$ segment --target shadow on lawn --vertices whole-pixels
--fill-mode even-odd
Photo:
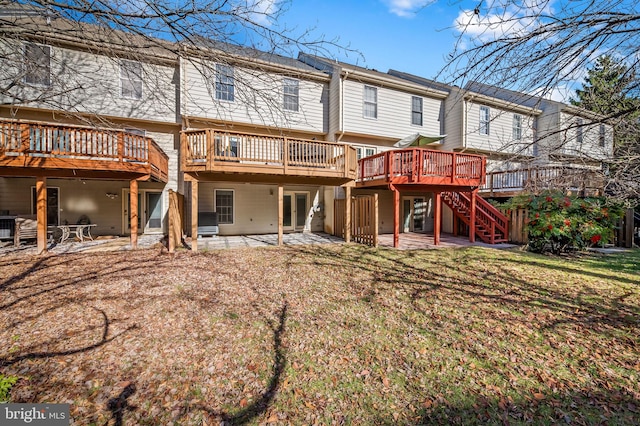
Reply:
[[[272,374],[267,388],[256,400],[239,411],[234,413],[221,412],[199,404],[183,406],[180,415],[173,421],[177,421],[191,410],[200,410],[205,412],[210,416],[222,420],[225,424],[240,425],[247,424],[257,417],[265,413],[271,404],[278,391],[286,364],[286,358],[283,349],[282,338],[285,328],[288,305],[285,301],[279,313],[277,323],[266,318],[266,321],[273,332],[273,361]]]
[[[24,360],[44,359],[61,356],[66,356],[86,352],[104,345],[110,342],[124,334],[139,327],[135,324],[128,327],[124,330],[108,338],[109,332],[110,321],[106,314],[103,310],[96,308],[92,308],[99,312],[103,319],[103,332],[100,340],[92,344],[84,346],[79,348],[62,351],[30,352],[15,356],[0,357],[0,367],[4,367],[9,366]]]
[[[572,388],[559,392],[545,395],[541,394],[521,395],[511,399],[499,396],[465,395],[465,401],[456,404],[440,400],[427,398],[429,408],[425,408],[424,400],[415,402],[420,408],[406,415],[417,425],[495,425],[524,424],[586,424],[637,425],[640,414],[640,401],[631,394],[614,390],[607,390],[593,386]],[[393,426],[399,422],[392,418],[378,417],[372,423],[378,425]]]
[[[114,426],[123,426],[123,415],[125,411],[134,411],[137,407],[129,405],[127,399],[133,395],[136,391],[136,387],[134,383],[127,383],[124,388],[117,397],[112,398],[107,401],[107,409],[112,413],[112,417],[114,421]]]
[[[375,295],[390,291],[405,291],[409,296],[415,309],[425,314],[423,303],[439,292],[446,292],[449,297],[454,297],[469,305],[485,305],[492,304],[516,311],[524,309],[535,310],[543,308],[554,312],[553,318],[542,319],[539,323],[539,329],[551,329],[563,324],[572,324],[607,335],[612,335],[612,328],[620,327],[630,329],[638,326],[636,320],[639,310],[637,306],[624,300],[631,294],[605,298],[605,291],[599,294],[585,286],[577,296],[552,291],[524,277],[514,277],[506,267],[521,264],[540,267],[540,278],[547,264],[537,262],[534,254],[505,253],[489,265],[483,263],[485,259],[476,254],[475,249],[466,248],[444,251],[401,251],[386,249],[371,249],[346,245],[336,250],[322,246],[296,247],[290,249],[289,265],[293,267],[301,263],[311,263],[321,268],[332,267],[341,268],[349,277],[359,271],[367,275],[370,279],[352,284],[352,291],[361,292],[361,300],[373,300]],[[595,278],[606,278],[625,284],[631,280],[556,265],[556,269],[569,274],[583,274]],[[510,319],[525,322],[531,327],[530,320],[523,316]]]

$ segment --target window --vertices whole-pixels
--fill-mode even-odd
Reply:
[[[25,70],[24,78],[26,83],[31,84],[45,86],[51,86],[51,66],[50,62],[51,56],[51,48],[48,46],[43,46],[31,43],[27,43],[24,48]]]
[[[412,99],[412,124],[414,125],[423,126],[423,100],[421,97],[417,97],[413,96]]]
[[[583,142],[583,119],[579,118],[577,120],[576,135],[576,139],[577,143],[581,145]]]
[[[376,148],[364,147],[362,147],[358,146],[354,148],[356,149],[357,160],[359,160],[362,158],[372,156],[376,154]],[[364,152],[364,157],[363,155]]]
[[[369,118],[377,118],[377,88],[370,86],[364,86],[364,96],[363,113],[364,117]]]
[[[142,63],[131,61],[121,61],[120,67],[121,95],[123,98],[136,99],[141,99],[142,97],[143,84],[142,79]]]
[[[605,147],[606,145],[606,131],[605,126],[604,124],[600,124],[599,129],[599,144],[601,147]]]
[[[234,224],[234,190],[219,190],[215,189],[215,210],[218,215],[218,224]]]
[[[519,114],[514,114],[513,117],[513,140],[521,140],[522,138],[522,116]]]
[[[234,100],[234,68],[230,66],[221,64],[216,64],[216,74],[215,87],[216,99],[221,100],[233,102]]]
[[[480,107],[479,128],[479,133],[483,135],[488,135],[490,134],[489,130],[490,120],[490,108],[486,106],[482,106]]]
[[[283,81],[283,85],[284,101],[283,105],[285,110],[294,111],[299,111],[299,81],[294,79],[286,78]]]

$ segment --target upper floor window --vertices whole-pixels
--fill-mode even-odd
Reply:
[[[582,118],[578,118],[577,121],[576,126],[576,140],[578,144],[582,144],[583,142],[583,127],[584,123]]]
[[[606,131],[605,126],[604,124],[600,124],[599,129],[599,144],[601,147],[605,147],[606,145]]]
[[[423,98],[414,96],[412,98],[412,124],[414,125],[423,126]]]
[[[139,62],[123,60],[120,65],[121,96],[125,98],[134,99],[141,99],[142,97],[143,86],[142,73],[142,64]]]
[[[299,111],[299,81],[295,79],[285,78],[283,81],[283,85],[284,101],[283,105],[285,110],[294,111]]]
[[[481,106],[479,114],[479,133],[483,135],[490,135],[490,108],[486,106]]]
[[[363,113],[364,117],[369,118],[377,118],[377,88],[375,87],[364,85],[364,94]]]
[[[45,46],[32,43],[26,43],[24,47],[25,70],[24,79],[26,83],[31,84],[45,86],[51,86],[51,66],[50,62],[51,58],[51,50],[50,46]]]
[[[513,140],[521,140],[522,138],[522,116],[519,114],[514,114],[513,117]]]
[[[235,97],[234,94],[234,67],[222,64],[216,64],[215,94],[217,100],[223,100],[233,102]]]

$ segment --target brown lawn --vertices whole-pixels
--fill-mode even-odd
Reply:
[[[182,252],[172,256],[156,249],[138,251],[34,257],[0,256],[0,374],[19,377],[9,396],[13,402],[69,403],[74,424],[326,424],[637,424],[640,418],[640,252],[606,257],[549,258],[521,252],[476,248],[423,251],[375,250],[353,245],[229,250],[196,254]]]

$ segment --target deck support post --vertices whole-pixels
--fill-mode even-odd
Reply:
[[[476,203],[477,189],[471,191],[470,195],[471,203],[470,207],[469,230],[469,240],[471,243],[475,243],[476,221]]]
[[[46,253],[47,249],[47,190],[46,177],[38,176],[36,179],[36,203],[37,215],[36,214],[37,221],[37,250],[38,254],[42,254]]]
[[[434,194],[434,245],[440,245],[440,236],[442,220],[442,205],[441,192],[437,191]]]
[[[284,210],[283,206],[284,194],[284,188],[282,184],[279,184],[278,187],[278,246],[283,246],[283,230]]]
[[[191,252],[197,252],[198,250],[198,191],[198,181],[194,179],[195,180],[191,180]]]
[[[394,185],[390,185],[390,189],[393,191],[394,195],[394,235],[393,244],[394,248],[399,248],[399,241],[400,219],[400,193]]]
[[[344,187],[345,191],[345,210],[344,231],[344,235],[345,243],[349,243],[351,240],[351,221],[352,215],[351,208],[352,204],[351,199],[351,187],[349,186]]]
[[[132,249],[136,249],[138,240],[138,219],[139,215],[138,208],[138,181],[134,179],[130,181],[130,189],[129,193],[130,197],[129,204],[130,234],[130,244]]]

